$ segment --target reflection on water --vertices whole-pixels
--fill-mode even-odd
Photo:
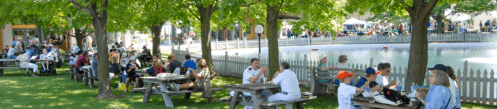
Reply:
[[[398,66],[407,67],[409,55],[409,44],[356,44],[354,45],[337,45],[315,46],[304,46],[284,47],[280,47],[281,50],[279,55],[281,59],[290,59],[303,60],[305,55],[307,55],[307,59],[312,60],[318,60],[319,55],[324,54],[328,56],[328,62],[338,62],[338,55],[348,55],[348,63],[369,64],[372,57],[373,59],[373,64],[377,64],[381,61],[386,61],[390,63],[394,66]],[[428,67],[434,66],[436,64],[445,64],[454,68],[463,70],[464,66],[464,61],[468,60],[468,68],[476,70],[477,69],[485,69],[490,70],[497,67],[497,44],[493,43],[433,43],[429,44],[428,57]],[[236,53],[237,53],[239,57],[251,57],[249,58],[257,57],[258,51],[257,47],[252,49],[248,49],[232,50],[228,51],[229,57]],[[262,48],[262,57],[267,59],[267,48]],[[225,51],[213,51],[213,55],[224,55]],[[319,49],[314,52],[310,49]],[[388,47],[385,50],[384,47]]]

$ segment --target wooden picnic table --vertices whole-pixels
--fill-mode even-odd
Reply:
[[[95,79],[92,72],[91,67],[91,65],[86,65],[88,66],[83,66],[82,69],[84,72],[84,81],[83,79],[84,83],[84,86],[88,86],[88,82],[91,90],[92,88],[93,90],[94,85],[94,81]]]
[[[364,106],[362,107],[365,109],[383,108],[386,109],[417,109],[422,108],[423,104],[418,100],[414,101],[412,101],[408,104],[401,105],[397,106],[386,104],[381,103],[377,102],[376,101],[373,97],[355,97],[351,99],[354,103],[356,105]]]
[[[166,85],[173,82],[186,81],[188,81],[195,78],[191,77],[183,76],[179,76],[177,77],[143,77],[141,78],[147,85],[143,101],[143,103],[148,103],[149,101],[149,99],[152,93],[157,93],[152,91],[152,87],[156,85],[154,84],[159,84],[160,86],[159,93],[163,96],[164,102],[166,107],[173,108],[174,106],[171,99],[169,95],[171,94],[188,93],[195,92],[193,91],[188,90],[186,91],[170,91],[168,90]]]

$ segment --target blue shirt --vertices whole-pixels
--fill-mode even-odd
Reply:
[[[449,104],[451,98],[451,94],[448,87],[435,85],[432,85],[429,90],[425,99],[426,101],[426,105],[425,103],[424,109],[444,109],[448,106],[448,102]]]
[[[91,66],[91,70],[93,74],[98,74],[99,69],[98,60],[96,58],[92,58],[91,63],[92,61]],[[93,75],[94,77],[98,77],[98,75]]]
[[[34,52],[29,49],[26,49],[25,52],[28,53],[30,58],[34,55]]]
[[[359,88],[363,86],[368,80],[364,77],[361,77],[359,81],[355,84],[355,87]]]
[[[173,60],[169,65],[167,70],[171,72],[175,72],[174,71],[177,67],[181,67],[181,63],[179,61],[175,60]]]
[[[183,65],[184,68],[189,69],[187,68],[191,68],[195,70],[196,70],[197,67],[195,62],[193,60],[190,60],[186,61]],[[192,72],[191,70],[190,73]]]

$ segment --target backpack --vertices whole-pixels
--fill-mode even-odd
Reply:
[[[385,97],[387,99],[393,102],[398,103],[398,101],[401,105],[405,104],[409,104],[410,103],[410,99],[406,96],[405,95],[401,95],[400,93],[395,90],[389,89],[387,88],[385,88],[382,90]]]

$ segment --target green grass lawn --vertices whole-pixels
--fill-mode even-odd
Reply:
[[[96,84],[96,88],[90,90],[89,86],[84,86],[82,82],[76,82],[69,78],[69,74],[67,66],[63,66],[63,68],[57,68],[59,75],[54,76],[43,76],[35,78],[26,76],[26,72],[23,70],[5,70],[5,74],[0,79],[0,108],[4,109],[17,108],[39,108],[43,109],[48,108],[52,109],[71,108],[98,108],[128,108],[132,109],[153,108],[165,108],[163,99],[161,95],[152,95],[149,103],[144,104],[142,101],[144,93],[137,92],[133,93],[127,92],[127,93],[117,90],[118,79],[112,80],[113,93],[119,95],[130,96],[126,97],[113,99],[93,99],[93,96],[98,94],[98,84]],[[218,102],[216,101],[209,104],[205,99],[201,97],[201,92],[197,93],[193,93],[190,99],[183,99],[183,96],[173,97],[172,98],[175,108],[182,109],[212,109],[229,108],[229,104]],[[338,108],[337,96],[329,96],[327,97],[320,97],[307,103],[305,107],[309,109],[333,109]],[[241,78],[225,77],[213,79],[212,84],[215,87],[221,87],[225,85],[236,84],[241,84]],[[475,104],[468,104],[464,103],[462,108],[473,109],[489,109],[494,106],[490,106]],[[225,89],[216,92],[213,96],[215,99],[229,97],[229,91]],[[244,106],[237,106],[237,109],[242,109]],[[303,91],[308,91],[308,89],[303,89]]]

